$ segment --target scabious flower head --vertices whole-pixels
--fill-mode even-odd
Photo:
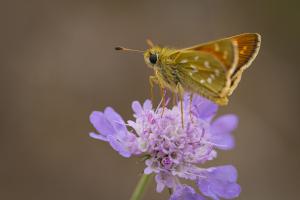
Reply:
[[[132,108],[134,112],[134,120],[130,120],[126,123],[112,108],[106,108],[104,112],[93,112],[90,117],[90,120],[98,132],[89,134],[93,138],[109,142],[111,146],[123,156],[128,158],[132,155],[145,155],[146,159],[145,161],[146,167],[144,171],[145,174],[156,173],[155,179],[157,184],[156,191],[160,192],[166,187],[173,190],[170,200],[204,200],[203,196],[199,194],[191,187],[180,183],[180,178],[196,181],[195,182],[202,194],[215,200],[220,198],[231,199],[237,197],[240,192],[240,186],[236,183],[237,177],[236,169],[230,165],[207,168],[198,167],[202,164],[217,157],[217,153],[216,149],[226,150],[234,148],[234,139],[231,133],[237,126],[238,121],[236,115],[225,115],[213,120],[218,108],[215,104],[199,96],[194,97],[191,103],[187,95],[185,95],[183,105],[183,113],[181,113],[180,105],[176,105],[169,109],[160,107],[153,109],[152,104],[150,100],[146,100],[143,105],[136,101],[132,103]],[[184,120],[182,125],[182,114]]]

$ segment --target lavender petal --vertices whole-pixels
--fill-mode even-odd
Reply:
[[[199,194],[197,194],[193,188],[189,186],[185,185],[178,185],[175,190],[171,196],[169,200],[205,200],[205,198]]]
[[[95,111],[91,113],[90,117],[90,121],[93,125],[97,131],[103,135],[107,135],[114,134],[115,132],[113,127],[109,121],[106,117],[102,112]]]
[[[234,115],[230,114],[232,115],[225,115],[217,119],[212,123],[210,131],[211,132],[211,136],[210,141],[218,148],[224,150],[228,150],[234,148],[235,144],[234,138],[231,134],[231,132],[235,129],[236,129],[238,122],[238,118]]]
[[[204,195],[212,198],[215,200],[219,200],[220,198],[231,199],[238,197],[241,191],[241,190],[240,186],[236,183],[237,177],[237,173],[236,169],[232,166],[231,165],[227,165],[225,166],[215,167],[207,169],[205,174],[206,178],[199,178],[196,182],[196,183],[200,190]]]

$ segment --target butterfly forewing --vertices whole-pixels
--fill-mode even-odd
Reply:
[[[255,33],[247,33],[239,35],[207,43],[198,45],[184,49],[183,50],[195,51],[204,52],[214,55],[216,59],[218,59],[225,67],[226,84],[221,92],[219,93],[220,97],[225,97],[231,95],[234,90],[237,86],[241,78],[242,72],[249,66],[256,56],[258,52],[260,45],[260,35]]]
[[[176,59],[176,63],[178,63],[177,72],[181,83],[183,87],[191,92],[198,93],[212,100],[221,104],[227,104],[227,99],[220,96],[223,90],[227,83],[226,82],[226,66],[211,53],[195,51],[187,51],[189,50],[180,52]]]
[[[238,62],[238,50],[236,42],[233,41],[228,39],[222,39],[224,40],[220,40],[203,44],[202,44],[188,48],[186,49],[189,50],[204,52],[209,53],[215,56],[219,61],[223,63],[226,68],[228,73],[233,73]]]

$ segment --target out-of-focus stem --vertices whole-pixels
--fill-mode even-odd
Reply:
[[[152,176],[151,175],[143,174],[143,175],[140,179],[130,199],[131,200],[141,200],[141,199],[146,188]]]

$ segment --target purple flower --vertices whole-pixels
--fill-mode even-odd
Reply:
[[[205,198],[199,194],[197,194],[193,188],[189,186],[185,185],[178,185],[175,189],[174,193],[171,195],[170,200],[205,200]]]
[[[237,179],[237,173],[236,169],[232,166],[228,165],[228,166],[215,167],[207,169],[206,173],[205,178],[197,179],[196,183],[200,189],[203,194],[212,198],[215,200],[219,200],[219,197],[226,198],[224,199],[229,199],[236,198],[239,194],[241,190],[240,186],[236,183]]]
[[[119,114],[115,112],[112,108],[109,107],[105,109],[104,113],[95,111],[90,115],[90,120],[93,125],[100,134],[90,133],[90,136],[97,139],[109,142],[111,146],[123,156],[126,157],[130,157],[132,153],[138,152],[134,147],[136,146],[136,139],[135,135],[127,131],[127,129],[123,120]]]
[[[205,199],[195,192],[193,188],[181,184],[179,178],[181,178],[195,181],[201,192],[206,196],[216,200],[220,198],[231,199],[237,197],[240,192],[240,186],[236,183],[237,175],[235,168],[232,166],[223,166],[205,169],[197,166],[217,157],[217,153],[216,149],[226,150],[234,148],[234,139],[231,133],[237,126],[238,120],[235,115],[225,115],[214,120],[213,119],[217,111],[217,105],[199,96],[195,96],[191,104],[187,94],[184,98],[183,111],[184,127],[182,124],[180,106],[176,105],[169,109],[166,107],[162,116],[163,108],[152,109],[151,101],[146,100],[143,105],[136,101],[132,103],[132,107],[135,120],[129,120],[126,124],[120,116],[111,108],[106,108],[104,112],[93,112],[89,119],[99,133],[90,133],[93,138],[109,142],[111,146],[123,156],[128,158],[132,155],[146,155],[148,159],[145,161],[146,167],[144,171],[145,174],[156,173],[155,179],[157,184],[156,192],[160,192],[166,187],[174,190],[170,200],[193,200]]]

